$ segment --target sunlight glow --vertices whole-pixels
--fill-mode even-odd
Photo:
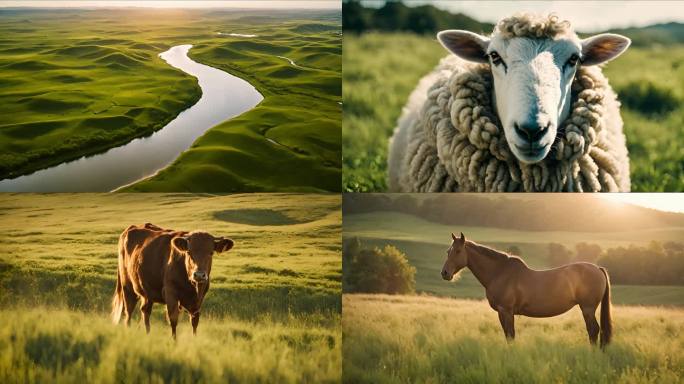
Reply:
[[[627,203],[663,211],[684,213],[684,194],[680,193],[606,193],[604,194],[599,194],[599,196],[611,201]]]
[[[248,1],[244,0],[226,1],[168,1],[164,0],[154,1],[139,1],[129,0],[107,1],[39,1],[30,0],[26,1],[0,1],[0,8],[5,7],[11,8],[18,7],[53,8],[69,8],[73,7],[94,8],[129,7],[154,8],[231,8],[254,9],[341,9],[341,1],[330,0],[308,1],[301,0],[279,1],[268,1],[262,0]]]

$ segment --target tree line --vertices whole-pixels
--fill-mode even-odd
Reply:
[[[626,204],[608,202],[599,196],[568,194],[548,194],[543,200],[531,195],[496,196],[476,194],[446,194],[428,195],[402,194],[344,194],[344,215],[382,211],[398,212],[413,215],[432,222],[454,226],[453,230],[457,231],[459,226],[470,226],[491,227],[529,231],[613,232],[624,230],[659,228],[670,226],[684,227],[684,215],[679,213],[664,212]]]
[[[477,32],[490,32],[494,25],[487,23],[481,23],[463,14],[453,14],[430,5],[424,5],[409,7],[400,1],[386,1],[384,5],[378,8],[365,7],[357,0],[343,1],[343,31],[348,32],[361,33],[372,30],[381,31],[403,31],[421,34],[433,34],[441,30],[454,28],[471,30]]]
[[[548,243],[548,255],[550,263],[555,266],[566,264],[570,262],[581,261],[592,262],[604,267],[608,270],[612,282],[617,284],[638,285],[684,285],[684,243],[678,242],[661,242],[653,241],[646,245],[634,245],[615,247],[602,250],[598,244],[578,243],[575,247],[575,253],[560,243]]]

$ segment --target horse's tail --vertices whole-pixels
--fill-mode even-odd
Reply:
[[[610,292],[611,288],[609,276],[605,268],[601,267],[600,268],[606,279],[606,286],[601,303],[600,324],[600,344],[601,348],[605,347],[611,341],[612,335],[611,301]]]

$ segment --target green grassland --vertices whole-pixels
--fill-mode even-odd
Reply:
[[[548,255],[548,243],[552,242],[561,243],[572,249],[576,243],[585,242],[597,244],[604,248],[639,244],[644,245],[653,240],[664,241],[679,241],[684,235],[684,228],[668,227],[636,231],[604,232],[569,232],[551,231],[539,232],[512,230],[487,227],[456,227],[430,222],[411,215],[392,212],[374,212],[361,214],[344,214],[343,238],[359,237],[365,245],[382,247],[387,244],[393,245],[406,254],[410,264],[416,267],[416,291],[450,297],[480,299],[484,298],[484,289],[468,270],[462,270],[459,279],[452,282],[445,282],[439,275],[446,257],[446,251],[451,243],[450,232],[462,232],[470,239],[503,250],[516,245],[520,250],[520,257],[531,267],[540,269],[558,266],[550,261]],[[613,302],[620,304],[661,305],[684,306],[684,286],[641,286],[613,285]]]
[[[3,155],[0,159],[1,176],[16,175],[115,146],[158,129],[199,98],[200,90],[195,79],[169,66],[156,56],[173,45],[194,44],[189,56],[198,62],[215,67],[247,80],[264,95],[264,100],[253,110],[210,129],[169,167],[151,178],[129,187],[129,191],[329,191],[340,191],[341,49],[340,20],[325,13],[266,13],[253,11],[143,10],[74,11],[7,11],[0,15],[0,51],[0,84],[3,88],[1,112],[13,118],[0,124],[0,135]],[[257,37],[234,37],[228,33],[253,34]],[[296,67],[277,55],[295,60]]]
[[[331,195],[261,194],[219,196],[182,194],[28,194],[4,195],[0,200],[0,239],[6,246],[0,260],[0,302],[3,306],[0,334],[0,382],[40,382],[52,377],[66,382],[121,381],[115,378],[149,376],[153,382],[265,382],[337,382],[341,373],[341,314],[340,197]],[[116,279],[118,236],[129,224],[151,222],[163,227],[190,230],[199,229],[234,239],[236,247],[227,253],[214,255],[212,271],[212,284],[202,309],[203,314],[197,338],[192,338],[187,317],[182,317],[178,342],[174,345],[160,305],[155,306],[151,336],[145,337],[136,312],[135,325],[128,329],[112,326],[107,317]]]
[[[439,45],[434,37],[397,33],[367,33],[362,35],[346,34],[344,38],[343,77],[344,120],[343,125],[343,190],[348,191],[386,191],[386,165],[388,141],[394,129],[402,108],[418,80],[430,71],[447,52]],[[680,65],[684,57],[684,47],[674,46],[632,47],[618,59],[606,65],[604,72],[624,103],[622,111],[631,164],[632,191],[681,191],[684,187],[684,148],[680,144],[681,123],[684,118],[684,110],[681,106],[684,99],[684,66]]]
[[[495,312],[483,301],[459,300],[421,296],[351,295],[344,294],[342,326],[345,337],[343,348],[343,383],[478,383],[482,382],[501,383],[681,383],[684,372],[684,336],[684,310],[676,309],[613,306],[614,341],[603,351],[590,346],[580,310],[574,309],[563,315],[549,319],[516,318],[516,340],[510,345],[506,343]]]

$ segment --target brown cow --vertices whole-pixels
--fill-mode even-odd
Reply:
[[[190,315],[194,335],[199,322],[201,305],[208,289],[213,253],[229,251],[233,246],[233,240],[226,238],[216,238],[209,233],[197,231],[189,232],[166,229],[148,223],[142,226],[133,225],[124,230],[119,239],[119,249],[117,283],[112,302],[112,319],[116,325],[124,312],[126,325],[130,325],[132,313],[139,298],[141,302],[141,311],[143,320],[148,334],[150,329],[150,316],[153,303],[166,304],[167,318],[172,328],[172,336],[176,338],[176,329],[180,308],[185,309]]]

